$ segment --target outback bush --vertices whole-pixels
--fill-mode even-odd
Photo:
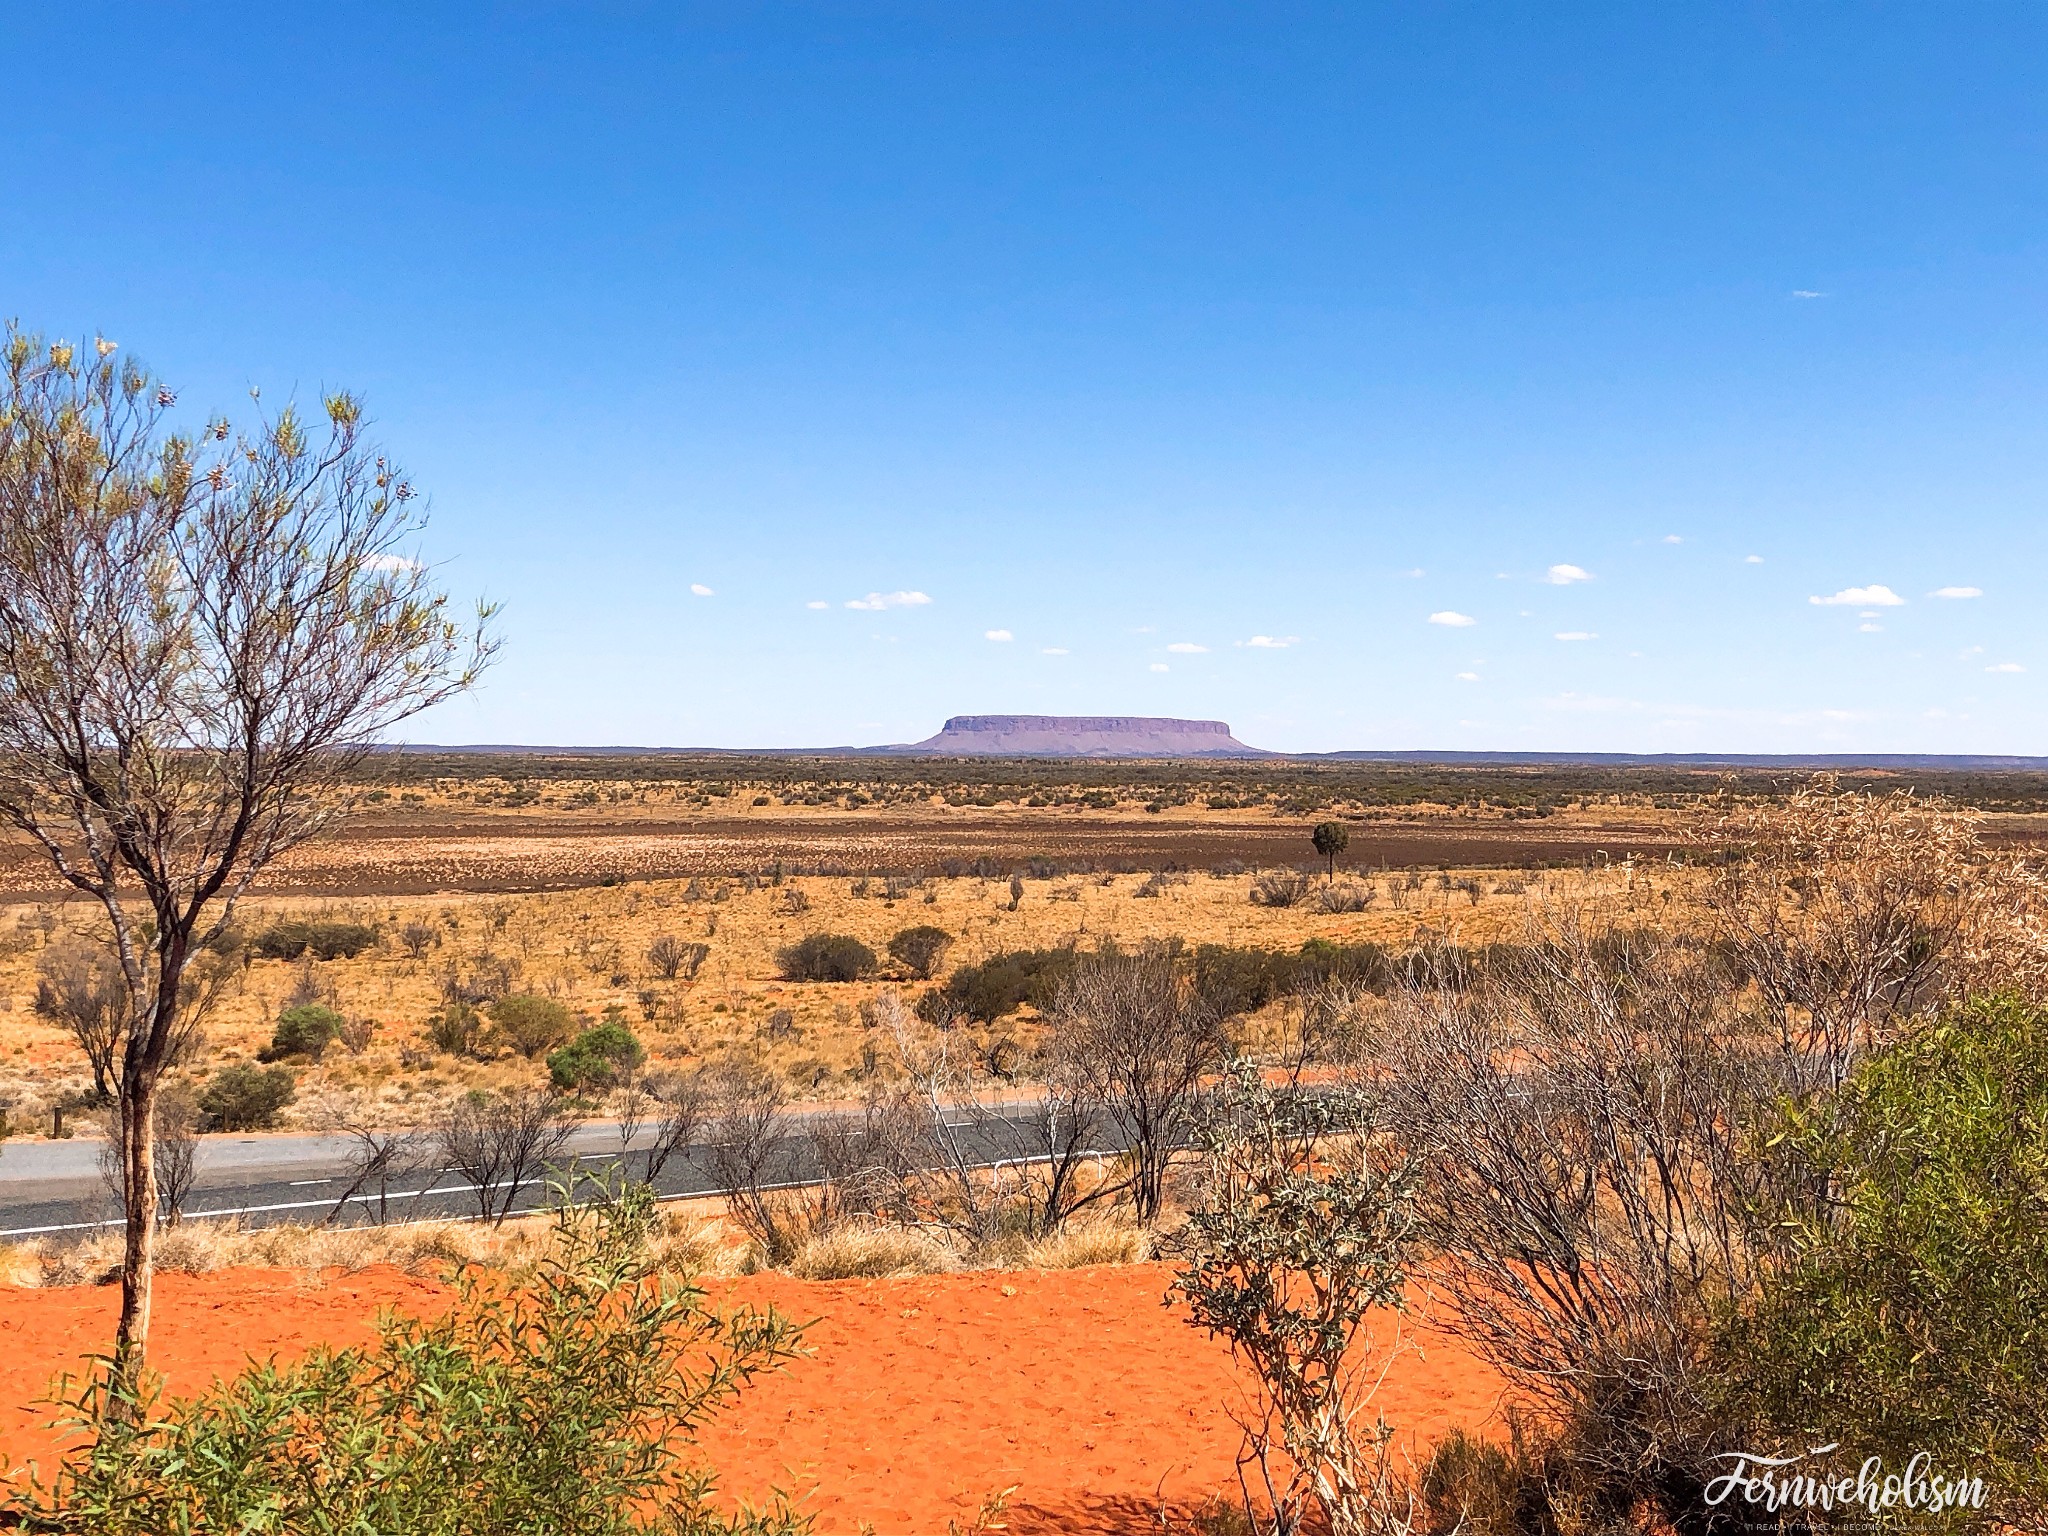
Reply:
[[[654,940],[647,953],[647,960],[654,973],[662,980],[694,980],[709,952],[709,947],[706,943],[685,941],[674,935],[663,935]]]
[[[929,980],[953,942],[952,936],[940,928],[927,924],[910,927],[900,931],[888,941],[887,950],[890,957],[902,965],[918,980]]]
[[[1311,938],[1296,953],[1208,944],[1197,946],[1193,958],[1196,986],[1227,1015],[1252,1012],[1293,993],[1332,984],[1356,991],[1384,992],[1397,975],[1397,965],[1381,946],[1369,942],[1347,945]]]
[[[1367,1331],[1370,1316],[1404,1310],[1408,1266],[1420,1232],[1415,1200],[1420,1168],[1411,1161],[1375,1166],[1372,1127],[1358,1096],[1269,1084],[1258,1065],[1240,1060],[1226,1073],[1196,1132],[1205,1163],[1200,1200],[1184,1227],[1161,1245],[1181,1262],[1171,1286],[1188,1304],[1193,1324],[1225,1339],[1259,1385],[1261,1422],[1246,1425],[1247,1453],[1261,1471],[1272,1508],[1248,1514],[1274,1532],[1297,1532],[1312,1506],[1333,1536],[1377,1536],[1407,1529],[1411,1510],[1392,1453],[1393,1430],[1382,1417],[1365,1415],[1395,1342],[1389,1331]]]
[[[918,1002],[918,1014],[929,1020],[962,1017],[990,1024],[1028,1003],[1042,1011],[1047,1006],[1061,979],[1072,970],[1076,957],[1074,950],[1061,949],[1001,953],[979,964],[957,968],[940,988],[926,993]]]
[[[802,1329],[772,1310],[713,1311],[700,1287],[661,1271],[650,1241],[657,1213],[650,1191],[638,1186],[595,1205],[558,1209],[552,1245],[532,1276],[515,1283],[472,1267],[453,1270],[454,1303],[428,1320],[388,1311],[379,1318],[376,1343],[344,1350],[320,1345],[292,1362],[260,1361],[196,1398],[136,1404],[110,1395],[99,1377],[70,1400],[86,1443],[66,1456],[49,1482],[33,1481],[8,1496],[0,1521],[60,1536],[258,1533],[329,1536],[369,1532],[546,1532],[553,1536],[770,1536],[809,1528],[777,1498],[765,1512],[726,1516],[714,1507],[715,1476],[690,1457],[700,1427],[758,1377],[798,1356]]]
[[[351,922],[320,920],[282,920],[255,934],[250,944],[251,952],[258,958],[291,960],[308,953],[318,960],[354,957],[377,942],[377,930],[369,925]]]
[[[285,1009],[280,1015],[269,1046],[261,1054],[261,1060],[272,1061],[288,1057],[301,1057],[315,1061],[319,1060],[327,1047],[344,1028],[346,1022],[340,1013],[319,1003],[307,1003]]]
[[[536,1059],[568,1039],[574,1027],[574,1016],[566,1006],[556,1000],[533,994],[515,994],[501,998],[490,1006],[490,1017],[497,1030],[511,1047],[529,1060]]]
[[[815,982],[852,982],[873,975],[879,963],[873,951],[858,939],[845,935],[819,933],[806,936],[795,944],[780,949],[777,954],[778,969],[784,980]]]
[[[430,1043],[438,1050],[451,1055],[469,1055],[474,1053],[481,1040],[485,1021],[472,1004],[458,999],[450,1001],[426,1019],[425,1028]]]
[[[1169,952],[1157,947],[1132,956],[1109,950],[1077,959],[1061,977],[1047,1008],[1054,1075],[1094,1103],[1123,1136],[1128,1192],[1138,1222],[1156,1222],[1164,1200],[1167,1172],[1194,1128],[1196,1103],[1204,1079],[1224,1064],[1227,1043],[1218,1009],[1202,995]]]
[[[265,1069],[241,1062],[223,1067],[200,1094],[198,1104],[208,1129],[227,1131],[250,1131],[270,1128],[295,1095],[295,1080],[290,1070],[282,1066]]]
[[[1766,1280],[1760,1302],[1734,1331],[1727,1354],[1765,1428],[1790,1445],[1816,1435],[1841,1443],[1851,1464],[1875,1454],[1900,1467],[1921,1450],[1939,1466],[1982,1474],[1999,1514],[2018,1529],[2042,1529],[2048,1517],[2048,1146],[2048,1012],[2007,997],[1975,1002],[1926,1025],[1860,1067],[1837,1095],[1787,1119],[1784,1143],[1834,1192],[1827,1204],[1786,1210],[1794,1260]]]
[[[582,1032],[571,1043],[550,1054],[545,1061],[555,1086],[569,1092],[603,1091],[621,1085],[645,1062],[646,1049],[626,1025],[615,1020],[608,1020]]]
[[[1313,889],[1312,879],[1298,871],[1286,870],[1262,873],[1254,877],[1250,892],[1251,904],[1279,908],[1293,907],[1308,897]]]

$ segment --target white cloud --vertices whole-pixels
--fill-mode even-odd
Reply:
[[[362,569],[378,573],[412,572],[422,569],[421,563],[407,557],[389,553],[381,553],[366,557],[362,563]]]
[[[1906,601],[1887,586],[1879,585],[1846,588],[1829,596],[1810,595],[1809,603],[1817,606],[1882,607],[1903,606]]]
[[[1406,578],[1413,579],[1419,579],[1426,575],[1424,568],[1416,567],[1418,568],[1412,568],[1402,573]]]
[[[871,593],[864,599],[848,600],[844,606],[849,609],[864,611],[882,611],[890,608],[928,605],[933,601],[927,594],[915,590],[886,593]]]
[[[708,586],[700,583],[692,583],[689,589],[692,594],[701,597],[709,597],[715,595],[714,590]]]
[[[1930,596],[1939,599],[1973,599],[1983,596],[1982,589],[1972,586],[1944,586],[1932,592]]]
[[[1824,291],[1798,289],[1791,291],[1790,297],[1800,300],[1814,300],[1824,298],[1828,296]]]
[[[1858,625],[1859,632],[1868,633],[1875,633],[1882,632],[1883,628],[1882,624],[1874,622],[1865,622]]]
[[[1457,680],[1475,683],[1480,681],[1480,675],[1475,672],[1466,671],[1455,674]]]
[[[1572,642],[1587,641],[1599,638],[1596,633],[1581,631],[1569,631],[1567,632],[1557,632],[1553,638],[1559,641]]]
[[[1681,545],[1684,541],[1683,537],[1674,533],[1665,535],[1661,542],[1667,545]]]
[[[1239,644],[1248,648],[1271,649],[1283,649],[1299,643],[1299,637],[1277,637],[1261,635],[1255,635]]]
[[[806,608],[811,610],[818,611],[828,610],[830,607],[830,602],[823,600],[814,600],[806,603]]]
[[[2024,666],[2015,662],[2005,662],[1986,666],[1985,671],[1989,673],[2015,674],[2022,673],[2026,670]]]
[[[1591,573],[1576,565],[1570,564],[1553,564],[1548,569],[1544,580],[1550,584],[1562,586],[1594,580]]]
[[[1446,610],[1431,613],[1426,621],[1432,624],[1450,627],[1470,627],[1476,625],[1478,621],[1472,617],[1452,610]]]
[[[1041,649],[1041,654],[1052,656],[1065,656],[1071,654],[1067,647],[1045,647]]]
[[[1763,557],[1753,554],[1744,557],[1744,563],[1758,565],[1765,563]]]
[[[1148,669],[1155,673],[1165,673],[1170,670],[1169,665],[1162,663],[1152,663]]]
[[[1176,642],[1169,644],[1166,648],[1170,653],[1183,654],[1199,654],[1206,653],[1208,647],[1190,642]]]
[[[1012,632],[1006,629],[997,628],[985,631],[985,639],[994,642],[1010,642],[1014,640],[1014,636]]]

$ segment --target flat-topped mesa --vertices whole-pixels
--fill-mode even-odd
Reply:
[[[1226,722],[1152,717],[1005,715],[976,715],[949,718],[939,734],[901,750],[942,755],[1136,757],[1269,756],[1234,739]]]

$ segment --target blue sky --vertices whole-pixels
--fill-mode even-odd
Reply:
[[[0,33],[12,76],[48,92],[0,129],[0,310],[56,334],[100,328],[208,404],[344,384],[367,393],[381,435],[433,500],[424,548],[455,592],[503,601],[504,657],[480,692],[409,727],[422,741],[770,745],[907,741],[956,712],[1114,712],[1227,718],[1243,739],[1271,747],[2048,752],[2045,254],[2048,244],[2048,12],[2024,5],[1091,5],[5,6]]]

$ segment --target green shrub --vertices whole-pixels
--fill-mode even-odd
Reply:
[[[249,948],[257,958],[293,960],[309,952],[318,960],[352,958],[376,943],[377,931],[373,926],[358,923],[320,920],[285,920],[273,924],[255,936]]]
[[[784,980],[826,982],[853,982],[873,974],[878,965],[877,957],[869,947],[851,936],[819,933],[810,935],[793,945],[782,948],[777,955],[778,968]]]
[[[646,1050],[626,1025],[610,1019],[582,1032],[569,1044],[547,1056],[547,1065],[555,1086],[569,1092],[609,1089],[622,1083],[645,1062]]]
[[[532,994],[515,994],[500,999],[491,1005],[490,1014],[493,1024],[513,1048],[529,1060],[538,1058],[570,1037],[574,1024],[574,1016],[566,1006],[552,999]]]
[[[341,1014],[321,1004],[303,1004],[285,1009],[280,1015],[270,1045],[261,1055],[266,1061],[295,1056],[317,1061],[346,1022]]]
[[[285,1067],[260,1068],[244,1062],[225,1066],[206,1086],[198,1100],[208,1130],[243,1131],[269,1129],[295,1094],[294,1075]]]
[[[659,1271],[648,1240],[657,1215],[651,1192],[639,1186],[593,1206],[557,1210],[555,1238],[535,1274],[516,1283],[472,1268],[453,1271],[454,1303],[428,1319],[383,1313],[375,1344],[343,1349],[320,1345],[294,1361],[259,1361],[198,1397],[132,1409],[96,1382],[69,1392],[84,1434],[49,1482],[31,1481],[0,1501],[0,1524],[74,1536],[152,1536],[165,1532],[321,1536],[374,1532],[546,1532],[556,1536],[710,1536],[712,1532],[801,1533],[809,1524],[777,1499],[767,1512],[725,1516],[713,1506],[714,1476],[689,1460],[701,1425],[756,1378],[798,1356],[801,1330],[775,1311],[712,1311],[700,1287]]]
[[[1787,1213],[1795,1237],[1793,1263],[1767,1283],[1762,1303],[1739,1326],[1729,1357],[1744,1373],[1755,1411],[1790,1444],[1814,1433],[1841,1441],[1845,1456],[1882,1455],[1892,1471],[1923,1450],[1943,1472],[1981,1474],[2001,1515],[2017,1527],[2040,1529],[2048,1508],[2048,1181],[2048,1011],[2001,999],[1977,1002],[1915,1032],[1862,1067],[1832,1102],[1791,1118],[1782,1143],[1835,1187],[1834,1199],[1819,1208]]]
[[[1072,970],[1076,954],[1071,948],[1001,953],[982,963],[956,969],[942,987],[923,995],[917,1009],[924,1018],[960,1017],[990,1024],[1028,1003],[1041,1010],[1049,1003],[1060,980]]]
[[[918,980],[928,980],[953,942],[952,936],[942,929],[929,924],[910,927],[899,932],[888,941],[887,950],[890,957],[906,968]]]
[[[473,1005],[460,999],[452,1000],[427,1018],[425,1026],[428,1039],[436,1049],[448,1054],[460,1056],[474,1054],[483,1032],[484,1020]]]

